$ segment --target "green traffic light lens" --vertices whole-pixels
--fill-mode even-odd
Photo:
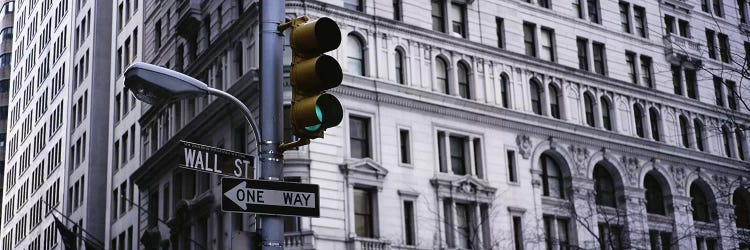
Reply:
[[[322,116],[322,112],[319,106],[317,105],[316,104],[315,109],[316,115],[318,119],[319,124],[314,125],[305,127],[305,129],[311,132],[314,132],[320,129],[322,121],[323,121]]]

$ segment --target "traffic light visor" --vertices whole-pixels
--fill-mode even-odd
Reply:
[[[343,117],[343,110],[341,104],[337,98],[332,94],[323,94],[300,100],[292,109],[292,116],[296,125],[303,128],[309,132],[315,132],[329,128],[338,125],[341,121]]]
[[[291,76],[294,87],[304,92],[318,92],[336,87],[342,82],[343,76],[342,70],[339,64],[333,57],[326,55],[321,55],[321,56],[299,62],[292,67]]]
[[[318,54],[327,52],[338,48],[341,42],[341,32],[336,22],[331,19],[323,16],[315,21],[300,25],[300,26],[292,30],[290,38],[290,44],[293,49],[305,54]]]

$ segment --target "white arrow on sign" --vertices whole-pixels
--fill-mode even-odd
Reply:
[[[315,208],[316,204],[315,205],[316,200],[315,193],[309,192],[300,192],[277,190],[266,189],[246,188],[246,182],[242,181],[242,182],[223,194],[238,206],[244,210],[247,210],[247,205],[250,204],[266,205],[292,207],[305,208]]]

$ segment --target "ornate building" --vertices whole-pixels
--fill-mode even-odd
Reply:
[[[344,84],[330,91],[343,102],[345,118],[341,125],[327,130],[324,138],[285,153],[285,180],[320,185],[321,218],[286,218],[286,249],[598,249],[748,249],[750,230],[750,149],[745,129],[750,122],[745,102],[746,55],[750,54],[748,5],[747,1],[631,1],[565,0],[561,1],[453,0],[388,1],[384,0],[305,1],[287,0],[287,16],[331,17],[340,24],[343,40],[339,49],[329,53],[340,61],[345,71]],[[251,215],[223,213],[220,208],[220,177],[177,168],[180,139],[239,151],[254,152],[254,138],[236,109],[214,97],[185,100],[162,107],[142,106],[139,120],[141,165],[130,178],[139,186],[139,203],[143,205],[137,229],[142,247],[162,245],[180,249],[226,249],[255,229]],[[183,71],[256,107],[258,98],[258,1],[231,1],[165,0],[143,3],[143,61]]]

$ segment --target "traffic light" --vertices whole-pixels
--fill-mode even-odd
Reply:
[[[333,57],[323,54],[324,53],[338,48],[341,42],[341,32],[335,21],[325,16],[309,23],[307,17],[301,17],[289,23],[291,28],[290,37],[290,44],[292,51],[292,62],[290,74],[290,81],[292,88],[292,101],[290,117],[294,135],[302,140],[321,138],[326,129],[337,125],[342,121],[343,111],[341,104],[337,98],[325,91],[340,85],[343,77],[341,66]]]

